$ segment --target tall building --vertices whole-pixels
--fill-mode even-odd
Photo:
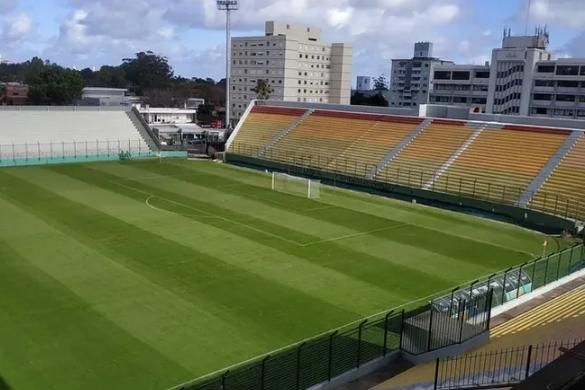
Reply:
[[[408,59],[393,59],[392,64],[390,82],[389,106],[403,106],[410,107],[428,103],[433,69],[436,65],[448,64],[453,62],[439,59],[433,57],[433,44],[430,42],[419,42],[414,44],[414,54],[412,58]]]
[[[230,97],[232,108],[232,120],[237,120],[242,116],[248,105],[257,95],[253,90],[257,85],[258,80],[267,80],[273,91],[269,99],[285,101],[349,104],[351,92],[352,62],[352,45],[347,43],[326,43],[321,40],[321,32],[319,28],[269,21],[266,25],[264,36],[232,38],[231,86]]]
[[[512,36],[510,30],[505,32],[502,47],[492,50],[491,70],[486,112],[497,114],[517,114],[525,116],[529,115],[533,80],[538,61],[550,60],[552,56],[547,50],[549,39],[548,33],[544,30],[538,28],[534,36]]]
[[[372,90],[373,87],[372,82],[372,78],[368,76],[357,76],[356,85],[356,90],[359,92]]]

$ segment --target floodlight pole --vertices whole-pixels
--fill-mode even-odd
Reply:
[[[230,104],[230,79],[231,45],[231,12],[239,9],[239,0],[217,0],[217,6],[218,10],[226,12],[226,96],[225,119],[226,128],[231,129],[231,122],[230,113],[231,109]]]

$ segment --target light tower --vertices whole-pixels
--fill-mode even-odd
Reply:
[[[231,36],[231,12],[239,9],[239,0],[217,0],[217,6],[218,10],[222,11],[226,11],[226,106],[225,110],[226,120],[226,128],[229,129],[231,128],[230,108],[230,64],[231,44],[230,40]]]

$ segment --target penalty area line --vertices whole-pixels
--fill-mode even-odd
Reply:
[[[242,222],[240,222],[211,213],[204,210],[189,206],[179,202],[159,196],[153,194],[149,192],[141,190],[137,188],[113,181],[111,182],[122,187],[148,196],[150,198],[145,200],[145,205],[150,208],[154,209],[150,204],[150,200],[147,204],[146,200],[157,198],[167,202],[189,210],[195,211],[204,215],[196,215],[216,219],[239,226],[243,227],[256,232],[278,239],[296,246],[303,247],[303,244],[293,240],[280,236],[280,235],[262,230]],[[185,216],[187,215],[167,210],[163,210],[166,212],[173,213],[180,216]]]
[[[398,229],[402,227],[407,226],[407,224],[400,224],[396,225],[383,228],[376,229],[368,231],[354,233],[340,236],[328,239],[319,240],[303,244],[301,246],[306,247],[324,243],[337,241],[345,239],[349,239],[363,236],[385,231],[393,230]]]

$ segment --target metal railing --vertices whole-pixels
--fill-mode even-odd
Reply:
[[[535,345],[524,346],[502,350],[483,352],[451,358],[436,360],[434,382],[434,390],[442,390],[490,388],[513,386],[522,382],[564,354],[564,351],[572,349],[582,342],[574,340]]]
[[[585,246],[581,244],[576,244],[569,248],[558,251],[526,263],[512,267],[502,272],[495,273],[485,278],[479,279],[466,286],[454,288],[451,293],[433,301],[437,307],[443,307],[443,312],[446,308],[485,294],[491,290],[495,292],[492,301],[492,308],[497,307],[556,281],[575,272],[585,269]]]
[[[305,169],[312,169],[329,173],[354,177],[379,183],[385,183],[452,195],[460,196],[511,206],[520,207],[518,202],[526,187],[512,184],[504,184],[450,174],[439,174],[435,171],[428,171],[415,166],[409,167],[395,167],[391,165],[384,167],[337,155],[329,155],[317,153],[300,153],[296,150],[286,150],[273,147],[265,150],[261,147],[237,142],[231,144],[229,152],[240,155],[277,162],[289,165],[292,171],[296,168]],[[524,208],[576,220],[585,220],[585,200],[579,196],[571,197],[560,194],[540,191],[529,194],[530,202]],[[368,173],[375,169],[378,174],[369,178]],[[258,157],[258,151],[262,151],[262,156]]]
[[[155,157],[157,154],[150,149],[143,140],[121,140],[101,140],[67,141],[43,143],[39,142],[34,143],[14,144],[0,144],[0,167],[5,166],[36,165],[69,162],[99,161],[102,160],[114,160],[118,159]]]

